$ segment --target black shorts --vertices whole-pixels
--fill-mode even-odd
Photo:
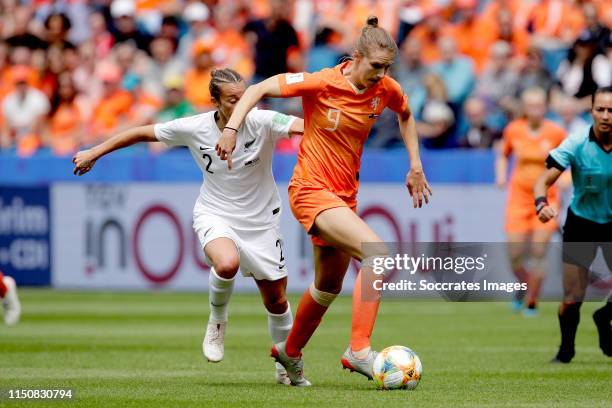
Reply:
[[[597,253],[597,249],[601,247],[604,257],[609,269],[612,270],[612,223],[600,224],[578,216],[574,214],[572,210],[568,209],[566,221],[563,230],[563,262],[583,267],[588,269],[591,265]]]

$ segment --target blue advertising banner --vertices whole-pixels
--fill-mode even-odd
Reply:
[[[50,232],[49,187],[10,187],[0,186],[0,268],[4,273],[13,277],[19,285],[50,285],[50,267],[51,263]]]

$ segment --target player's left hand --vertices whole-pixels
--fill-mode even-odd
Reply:
[[[221,160],[227,160],[229,169],[233,168],[232,167],[232,153],[235,148],[237,134],[234,130],[225,128],[215,147],[217,154]]]
[[[74,164],[73,174],[76,175],[81,176],[88,172],[92,169],[96,162],[97,158],[92,149],[80,151],[75,154],[72,161]]]
[[[429,196],[433,194],[432,190],[425,177],[422,167],[412,168],[406,176],[406,183],[409,193],[413,200],[413,208],[422,207],[423,199],[427,205],[429,202]]]

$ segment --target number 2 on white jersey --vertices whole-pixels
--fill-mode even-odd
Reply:
[[[331,131],[335,131],[337,128],[339,123],[341,112],[339,109],[331,109],[331,107],[328,111],[327,117],[329,121],[333,123],[333,127],[326,127],[325,130]]]

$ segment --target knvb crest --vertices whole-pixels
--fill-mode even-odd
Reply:
[[[372,110],[376,111],[378,107],[379,103],[379,97],[377,96],[373,98],[370,104]]]

